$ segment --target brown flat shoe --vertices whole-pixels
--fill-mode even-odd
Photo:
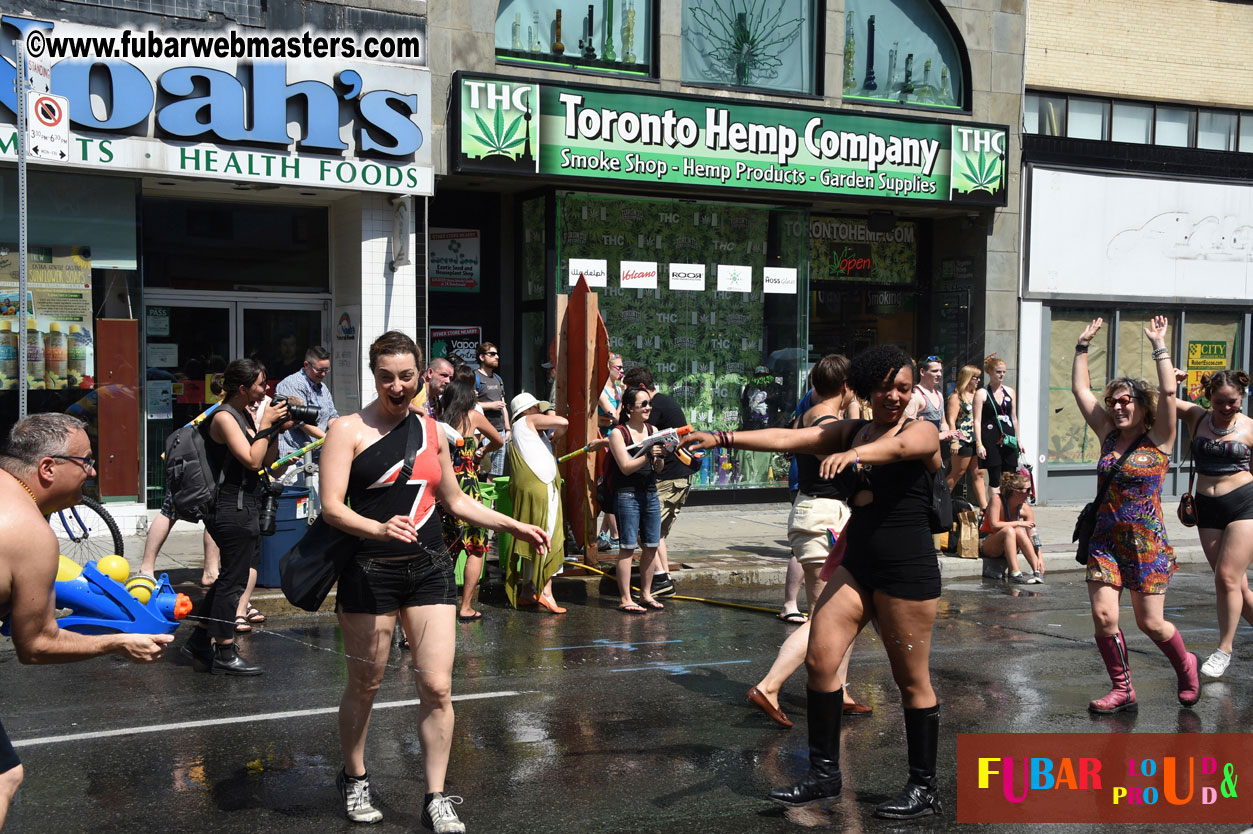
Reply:
[[[774,721],[786,728],[790,728],[794,725],[781,710],[771,704],[755,685],[748,690],[746,695],[746,699],[758,707],[770,717]]]
[[[842,713],[845,715],[867,715],[872,713],[874,708],[869,705],[855,702],[843,703]]]

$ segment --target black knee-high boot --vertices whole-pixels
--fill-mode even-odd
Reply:
[[[908,752],[909,778],[904,789],[898,796],[877,806],[874,816],[893,819],[907,819],[941,812],[936,773],[936,766],[938,750],[939,704],[930,708],[904,709],[905,726]]]
[[[842,780],[839,764],[840,738],[843,710],[843,687],[829,693],[807,689],[810,765],[807,775],[798,783],[771,791],[768,797],[773,801],[790,807],[799,807],[840,796]]]

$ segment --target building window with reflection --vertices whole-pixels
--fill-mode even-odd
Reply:
[[[684,84],[752,88],[772,92],[818,95],[817,26],[818,4],[813,0],[683,0],[682,25],[683,34],[681,79]]]
[[[964,110],[969,108],[967,81],[969,62],[951,19],[933,0],[896,0],[888,4],[876,0],[849,0],[845,5],[842,98],[852,101]]]
[[[496,56],[498,61],[550,69],[575,69],[619,75],[650,77],[654,75],[656,0],[599,0],[585,5],[554,0],[500,0],[495,27]]]

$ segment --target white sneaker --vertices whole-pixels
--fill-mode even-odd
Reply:
[[[1218,678],[1222,676],[1226,670],[1231,660],[1233,655],[1219,650],[1215,650],[1201,667],[1201,673],[1208,677]]]
[[[446,796],[436,793],[421,815],[421,822],[424,827],[438,834],[463,834],[466,830],[465,826],[458,817],[453,805],[462,803],[463,799],[458,796]]]
[[[342,769],[336,780],[337,787],[344,800],[346,815],[353,822],[372,824],[381,821],[383,817],[382,813],[372,805],[368,778],[355,779],[347,777]]]

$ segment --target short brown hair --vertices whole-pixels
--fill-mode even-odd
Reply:
[[[623,378],[623,382],[626,387],[633,387],[642,388],[650,391],[655,390],[655,385],[653,376],[647,367],[641,365],[632,368],[626,372]]]
[[[476,348],[476,356],[481,357],[487,354],[489,350],[496,349],[499,353],[499,349],[496,344],[489,341],[485,341],[478,344]]]
[[[847,357],[841,354],[829,354],[822,357],[812,370],[809,377],[810,385],[821,398],[826,399],[842,392],[846,384],[851,363]]]
[[[371,344],[369,351],[369,368],[373,371],[377,369],[378,359],[383,356],[401,355],[407,353],[413,354],[415,361],[415,365],[419,368],[423,366],[423,357],[421,348],[406,334],[397,330],[386,331]]]

